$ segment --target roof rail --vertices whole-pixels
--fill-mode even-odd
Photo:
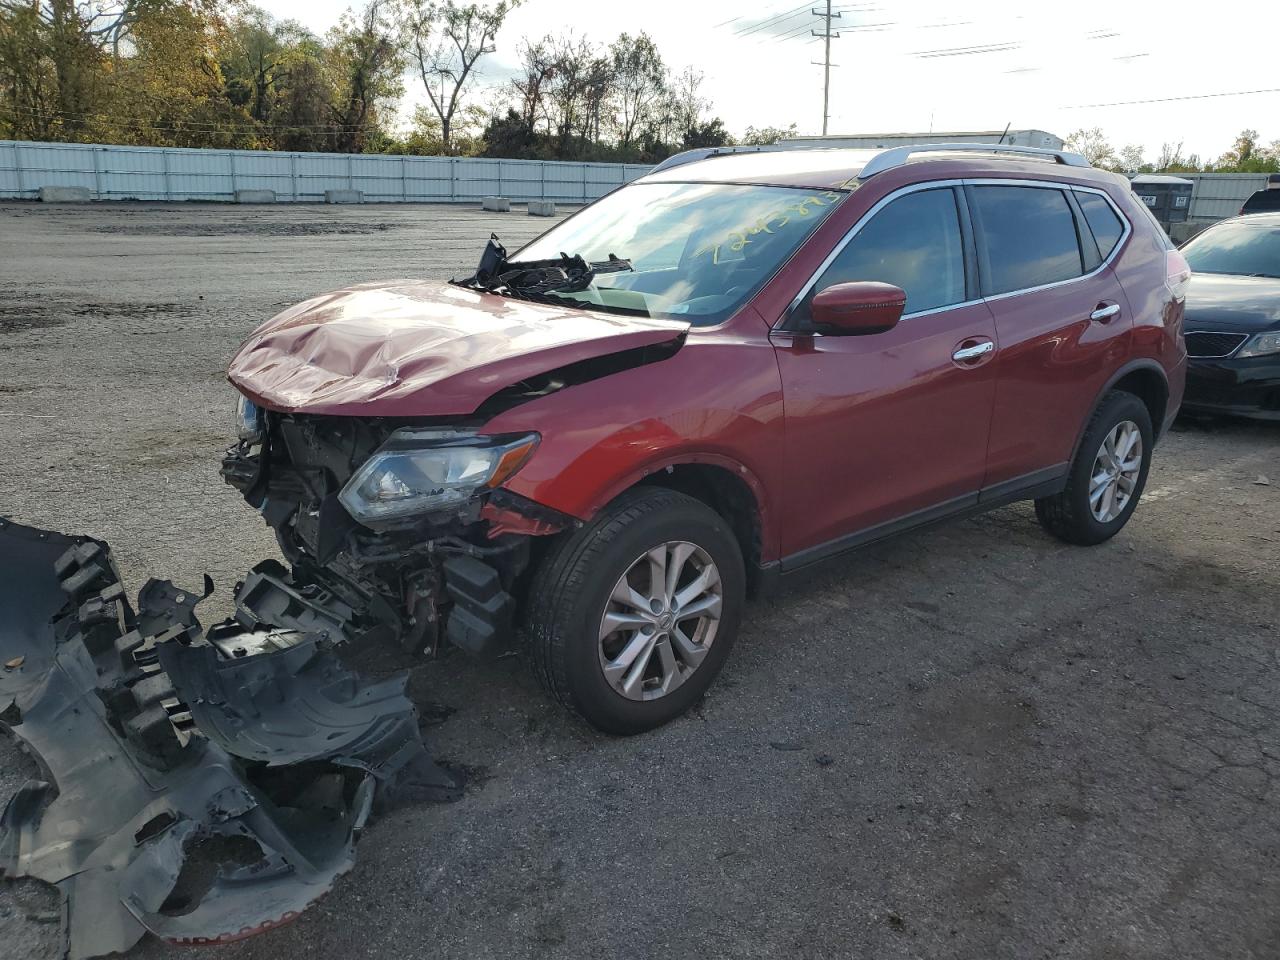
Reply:
[[[965,151],[1027,155],[1053,159],[1060,164],[1078,167],[1091,167],[1090,163],[1081,155],[1072,152],[1011,145],[975,143],[932,143],[901,146],[885,150],[874,157],[864,166],[858,175],[858,179],[863,180],[906,163],[912,154],[927,152],[961,152]]]
[[[775,144],[766,144],[762,145],[747,145],[695,148],[675,154],[667,158],[651,169],[649,173],[655,173],[678,166],[702,160],[713,156],[736,153],[771,152],[779,150],[792,149]]]

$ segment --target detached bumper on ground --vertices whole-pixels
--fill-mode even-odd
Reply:
[[[127,949],[148,931],[175,943],[223,942],[242,938],[290,920],[323,894],[353,863],[353,842],[373,810],[413,799],[450,799],[458,795],[457,781],[430,761],[419,733],[416,710],[405,694],[405,675],[374,682],[354,674],[340,662],[333,649],[353,641],[340,604],[317,603],[277,565],[262,565],[240,586],[235,617],[204,632],[194,610],[212,586],[196,594],[153,579],[129,603],[105,543],[0,522],[0,722],[38,762],[42,773],[10,799],[0,821],[0,874],[44,880],[60,889],[70,958],[92,957]]]

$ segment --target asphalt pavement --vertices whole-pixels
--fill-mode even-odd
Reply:
[[[435,752],[469,775],[466,795],[456,803],[402,808],[366,830],[353,871],[293,925],[220,949],[226,960],[386,958],[756,958],[1280,958],[1280,655],[1280,424],[1184,422],[1157,448],[1147,493],[1125,532],[1101,548],[1071,548],[1042,534],[1028,504],[937,527],[865,550],[752,607],[722,678],[692,715],[652,734],[620,740],[597,735],[546,700],[518,657],[480,666],[460,655],[409,666]],[[546,220],[443,206],[6,205],[0,212],[0,515],[109,541],[135,590],[151,575],[197,586],[208,571],[220,588],[203,609],[206,622],[228,613],[231,584],[276,547],[264,524],[216,474],[232,429],[233,393],[222,377],[228,357],[251,327],[301,298],[353,282],[415,275],[441,279],[470,270],[491,230],[513,247],[548,226]],[[56,903],[44,890],[0,884],[0,956],[44,959],[56,948]],[[29,760],[0,743],[0,792],[7,795],[32,771]],[[184,957],[187,952],[148,940],[135,958]]]

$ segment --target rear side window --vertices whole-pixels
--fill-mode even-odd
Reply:
[[[993,185],[973,187],[975,211],[980,219],[985,247],[986,293],[991,295],[1029,288],[1073,278],[1083,274],[1082,258],[1073,214],[1065,194],[1060,189]]]
[[[1114,249],[1124,232],[1124,225],[1111,206],[1104,198],[1097,194],[1077,191],[1075,195],[1095,240],[1103,260],[1107,258]]]
[[[948,187],[910,193],[893,200],[865,223],[822,274],[797,312],[799,319],[808,320],[811,296],[834,284],[858,281],[879,281],[893,284],[903,289],[907,295],[905,312],[912,313],[963,302],[965,298],[964,250],[954,192]]]

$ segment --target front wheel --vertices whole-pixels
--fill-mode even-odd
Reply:
[[[640,487],[619,497],[591,523],[560,541],[542,561],[532,581],[526,626],[534,669],[544,687],[559,701],[603,732],[626,735],[653,729],[681,715],[702,696],[720,671],[737,633],[745,596],[744,564],[738,542],[725,520],[703,503],[673,490]]]
[[[1112,537],[1126,524],[1137,505],[1147,479],[1154,439],[1149,411],[1141,399],[1124,391],[1113,391],[1104,398],[1089,423],[1069,472],[1067,485],[1061,493],[1034,501],[1037,517],[1045,529],[1066,542],[1082,545],[1096,545]]]

